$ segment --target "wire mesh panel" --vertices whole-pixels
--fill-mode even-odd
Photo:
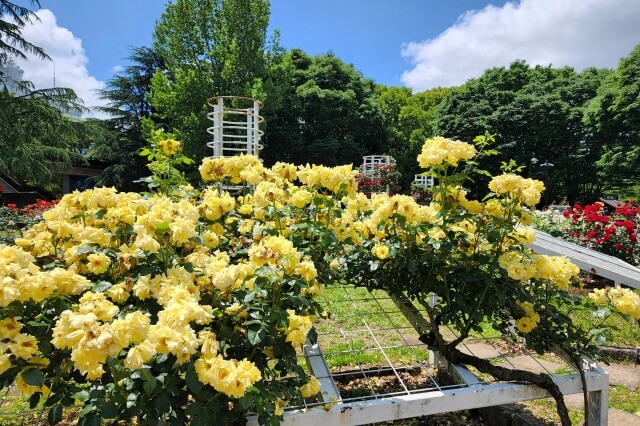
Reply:
[[[460,365],[450,365],[419,340],[427,329],[425,306],[402,297],[391,297],[385,292],[347,286],[329,288],[324,297],[323,303],[330,316],[317,322],[318,342],[314,345],[307,345],[299,355],[299,364],[322,383],[320,394],[303,400],[302,405],[290,404],[284,419],[284,425],[305,425],[328,424],[355,425],[491,406],[546,397],[547,392],[533,385],[497,381],[489,376]],[[564,394],[581,393],[582,382],[574,367],[560,357],[549,354],[539,356],[522,345],[505,338],[494,330],[488,329],[481,333],[474,334],[459,346],[462,351],[502,366],[549,374]],[[596,365],[590,365],[585,374],[589,392],[601,394],[598,400],[603,402],[594,414],[594,424],[606,424],[607,374]],[[457,331],[443,324],[439,330],[448,341],[458,337]],[[445,368],[454,380],[445,382],[439,379],[439,369]],[[256,419],[249,417],[249,425],[257,424]]]
[[[263,147],[259,142],[264,133],[258,126],[265,120],[259,115],[259,111],[263,104],[258,100],[251,98],[232,96],[217,96],[207,100],[207,104],[214,110],[206,115],[213,122],[213,126],[207,128],[207,132],[212,136],[213,140],[206,143],[213,151],[212,158],[229,157],[242,154],[258,156]]]

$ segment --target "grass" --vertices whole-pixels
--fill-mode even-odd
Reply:
[[[609,387],[609,408],[614,408],[640,416],[640,390],[632,391],[623,386],[617,385]],[[560,420],[557,414],[555,402],[551,399],[541,399],[539,400],[533,400],[518,404],[530,412],[536,417],[550,425],[557,424]],[[570,410],[569,413],[573,424],[582,424],[584,420],[584,411],[580,409],[578,410]]]
[[[633,391],[621,385],[614,386],[610,386],[609,391],[609,408],[615,408],[635,414],[640,416],[640,390],[638,389]]]
[[[521,406],[524,411],[528,411],[534,416],[548,425],[553,425],[560,424],[560,419],[557,413],[555,401],[551,399],[540,399],[517,403],[517,405]],[[572,424],[577,425],[583,424],[584,420],[584,410],[569,410],[569,415]]]
[[[610,346],[625,347],[640,347],[640,325],[634,321],[625,319],[617,315],[613,315],[606,321],[605,325],[610,330],[611,339],[605,343]],[[581,327],[587,328],[595,327],[598,323],[598,318],[594,318],[588,311],[581,310],[573,312],[570,316],[575,324]]]
[[[30,409],[28,399],[20,393],[14,388],[9,388],[9,390],[3,389],[2,392],[3,397],[0,400],[0,426],[16,426],[30,424],[34,425],[42,423],[46,420],[46,409],[42,415],[43,403],[42,401],[36,409]]]

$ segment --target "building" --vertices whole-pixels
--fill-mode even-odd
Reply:
[[[15,94],[22,93],[20,82],[23,82],[24,71],[18,66],[15,63],[12,59],[8,59],[8,61],[0,64],[0,90],[6,88],[10,92]]]

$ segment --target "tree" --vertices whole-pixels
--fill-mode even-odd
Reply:
[[[21,34],[21,30],[26,24],[38,19],[34,12],[30,9],[7,0],[0,0],[0,17],[5,15],[9,17],[11,21],[4,20],[0,19],[0,63],[6,61],[10,55],[23,59],[27,59],[26,53],[30,53],[42,59],[49,59],[49,57],[42,48],[34,45],[25,39]],[[29,0],[30,5],[40,8],[40,4],[39,0]]]
[[[151,79],[155,71],[162,68],[162,60],[153,49],[146,47],[137,47],[132,49],[129,58],[130,64],[120,73],[107,82],[107,89],[100,91],[100,98],[108,101],[108,105],[99,109],[111,116],[105,120],[105,127],[112,132],[112,136],[92,148],[92,154],[109,161],[113,163],[98,176],[98,183],[106,185],[114,185],[122,189],[129,190],[137,188],[133,182],[145,174],[145,160],[138,155],[142,147],[146,145],[146,139],[143,133],[142,120],[151,118],[152,108],[147,99],[151,86]]]
[[[518,164],[528,166],[527,174],[533,177],[546,179],[549,201],[566,197],[572,202],[576,200],[591,200],[598,195],[602,185],[602,179],[595,166],[594,154],[598,147],[593,145],[582,122],[585,105],[594,96],[599,85],[606,72],[590,69],[577,73],[568,67],[557,69],[542,66],[530,67],[523,61],[516,61],[507,68],[494,68],[486,71],[480,78],[467,81],[464,85],[453,90],[445,99],[435,115],[436,132],[445,136],[467,140],[487,131],[496,135],[497,147],[502,155],[482,165],[493,173],[498,173],[500,162],[514,159]],[[548,161],[554,164],[553,168],[544,172],[538,167],[530,167],[533,156],[544,162]],[[485,187],[485,182],[478,181],[478,187]]]
[[[153,48],[166,63],[166,69],[157,72],[152,80],[150,101],[156,110],[156,118],[183,142],[185,153],[198,161],[207,153],[205,142],[210,138],[205,129],[212,124],[205,119],[207,111],[206,100],[214,95],[231,95],[250,96],[265,74],[265,63],[264,52],[269,15],[269,2],[265,0],[178,0],[169,4],[156,25],[153,36]]]
[[[264,113],[266,121],[265,147],[263,156],[267,165],[279,161],[288,161],[300,164],[309,163],[332,165],[352,163],[357,165],[361,163],[363,154],[381,154],[387,149],[381,108],[374,94],[374,84],[351,65],[346,64],[331,53],[312,57],[300,50],[295,49],[271,63],[264,86],[267,95]]]
[[[31,82],[26,81],[12,82],[19,87],[14,93],[9,91],[8,77],[0,74],[0,163],[0,173],[4,173],[39,184],[48,184],[54,180],[54,173],[70,168],[73,164],[84,161],[83,152],[93,141],[102,138],[104,134],[94,122],[83,122],[64,116],[62,112],[80,112],[84,110],[80,100],[70,88],[35,89]],[[46,53],[23,38],[19,30],[37,17],[34,12],[29,9],[4,0],[0,0],[0,16],[8,15],[12,22],[0,19],[0,59],[5,59],[12,55],[25,58],[27,54],[32,54],[41,59],[48,59]],[[32,5],[39,6],[39,1],[31,1]]]
[[[442,88],[437,88],[412,95],[410,89],[398,87],[387,87],[380,85],[376,87],[376,94],[382,108],[387,139],[388,153],[395,158],[402,176],[402,188],[409,188],[415,174],[420,172],[416,158],[424,141],[431,136],[435,136],[433,115],[437,107],[450,89]]]
[[[589,103],[585,115],[585,122],[592,133],[591,137],[603,146],[603,152],[598,162],[607,177],[608,188],[616,189],[629,196],[640,197],[640,186],[637,178],[640,174],[640,45],[637,45],[629,55],[621,60],[618,67],[614,72],[609,74],[597,92],[597,96]]]

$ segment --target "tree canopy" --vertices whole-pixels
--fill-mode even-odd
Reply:
[[[207,111],[206,100],[217,95],[237,95],[250,96],[254,87],[258,85],[265,72],[265,49],[270,3],[265,0],[178,0],[169,4],[156,25],[153,35],[153,48],[167,66],[155,73],[151,83],[151,93],[149,99],[160,123],[182,140],[186,154],[198,160],[205,156],[208,137],[206,129],[210,124],[206,118]]]
[[[637,180],[640,175],[640,44],[626,57],[621,59],[618,67],[614,72],[609,74],[597,91],[597,95],[589,102],[585,116],[585,122],[592,133],[592,138],[603,147],[603,153],[598,162],[611,187],[622,191],[630,196],[640,197],[640,185]]]
[[[46,184],[54,181],[54,173],[70,168],[73,164],[83,162],[86,148],[105,136],[95,121],[78,121],[64,115],[63,112],[80,112],[85,110],[81,101],[70,88],[36,89],[30,81],[8,81],[9,77],[0,73],[0,152],[0,173],[7,173],[16,178],[28,180],[33,183]],[[43,50],[22,37],[21,30],[27,23],[37,19],[35,13],[26,7],[4,0],[0,0],[0,17],[8,16],[10,20],[0,19],[0,63],[7,61],[11,57],[27,58],[27,54],[34,54],[37,60],[45,60],[49,58]],[[30,1],[31,5],[39,7],[39,1]],[[18,87],[12,93],[8,87]]]
[[[130,64],[120,73],[107,82],[107,89],[100,91],[100,98],[109,103],[100,109],[111,116],[103,122],[105,126],[111,133],[111,137],[107,138],[92,148],[92,154],[111,163],[98,177],[98,183],[105,185],[114,185],[124,189],[132,189],[136,187],[134,182],[145,174],[145,160],[137,155],[146,143],[146,138],[143,131],[142,119],[151,119],[153,109],[147,98],[151,85],[151,79],[157,69],[161,69],[163,65],[162,60],[153,49],[146,47],[137,47],[131,49],[131,54],[128,58]]]
[[[528,167],[527,174],[544,180],[552,200],[566,196],[571,201],[578,199],[593,198],[601,191],[603,183],[595,164],[598,157],[597,150],[582,123],[585,106],[594,95],[607,72],[589,69],[577,74],[572,68],[531,67],[523,61],[516,61],[507,68],[495,68],[488,70],[479,78],[470,80],[446,96],[435,115],[435,133],[465,140],[472,140],[474,136],[486,131],[495,134],[501,161],[515,160],[518,164]],[[499,169],[500,162],[494,159],[483,165],[495,174]],[[554,164],[545,170],[539,167],[542,163]],[[532,157],[539,160],[538,167],[531,162]]]
[[[263,156],[269,165],[277,161],[291,161],[299,164],[310,163],[333,165],[349,163],[361,164],[363,155],[377,153],[386,149],[382,112],[375,96],[373,81],[363,77],[361,73],[332,54],[311,56],[300,50],[295,49],[277,58],[269,68],[264,86],[267,91],[264,114],[266,121],[265,147]]]

